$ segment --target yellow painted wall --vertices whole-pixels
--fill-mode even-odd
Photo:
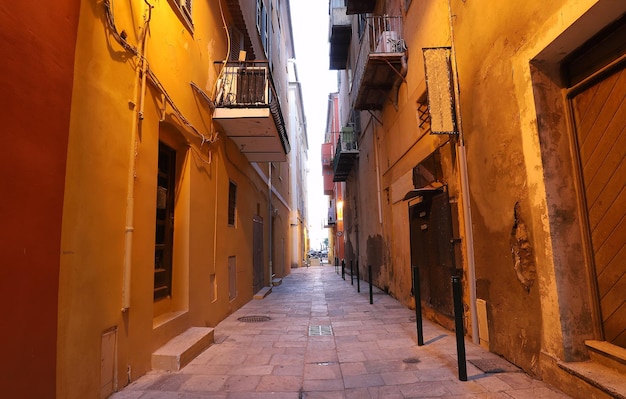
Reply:
[[[99,397],[101,375],[101,334],[111,328],[117,328],[115,377],[118,389],[150,370],[150,356],[153,350],[190,326],[213,326],[252,298],[252,218],[258,212],[264,221],[264,265],[268,284],[269,222],[267,184],[231,141],[213,125],[209,106],[189,85],[193,81],[211,96],[219,70],[213,61],[221,61],[226,53],[226,39],[218,2],[194,2],[192,31],[169,0],[150,1],[154,7],[149,13],[145,1],[114,2],[112,9],[117,31],[125,33],[127,42],[141,51],[145,20],[151,15],[144,56],[157,83],[147,78],[143,103],[141,93],[140,58],[123,48],[112,35],[102,2],[83,1],[79,20],[66,176],[59,296],[57,396],[65,398]],[[153,303],[153,284],[157,163],[159,139],[177,149],[177,178],[174,235],[173,290],[171,298]],[[124,264],[127,198],[133,196],[132,249],[130,275],[129,310],[123,311]],[[274,224],[275,252],[279,252],[282,238],[289,242],[288,209],[274,200],[280,211]],[[237,183],[237,224],[231,228],[227,222],[228,192],[229,181]],[[229,300],[228,256],[237,256],[237,297]],[[288,200],[287,188],[279,185],[276,189]],[[286,175],[289,167],[284,164],[281,172]],[[261,170],[267,174],[267,165],[260,165]],[[132,190],[127,189],[130,173]],[[139,110],[143,112],[143,119],[138,121]],[[164,100],[164,91],[171,100]]]

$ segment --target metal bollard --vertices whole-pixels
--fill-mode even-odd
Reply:
[[[462,290],[461,281],[459,276],[453,276],[452,279],[455,323],[455,327],[457,346],[458,370],[459,380],[463,381],[467,381],[466,358],[464,339],[464,332],[462,294]]]
[[[357,288],[357,292],[360,293],[360,280],[359,263],[357,258],[356,265],[356,270]]]
[[[353,279],[354,281],[353,276],[353,260],[350,260],[350,267],[351,281],[351,285],[353,285],[354,284]]]
[[[372,266],[368,264],[369,290],[370,304],[373,304],[373,292],[372,273]]]
[[[413,275],[413,281],[415,304],[415,310],[417,330],[417,346],[424,346],[423,329],[422,319],[421,304],[421,297],[420,286],[419,271],[418,267],[414,266],[412,267]]]
[[[336,257],[334,258],[335,272],[338,273],[338,265],[339,265],[338,261],[338,257]]]

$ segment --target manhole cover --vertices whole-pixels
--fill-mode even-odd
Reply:
[[[246,316],[238,318],[238,321],[248,323],[252,323],[265,322],[271,320],[271,318],[267,316],[254,315],[252,316]]]
[[[494,373],[513,372],[517,372],[521,370],[504,359],[470,359],[469,362],[485,373]]]
[[[411,358],[409,358],[403,359],[403,362],[409,364],[415,364],[420,362],[421,361],[417,358],[413,357]]]

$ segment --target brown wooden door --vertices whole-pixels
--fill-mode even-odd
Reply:
[[[453,318],[453,309],[451,277],[456,273],[454,254],[451,215],[448,193],[445,191],[431,197],[425,197],[423,201],[409,208],[411,259],[412,265],[418,268],[420,279],[420,291],[422,301],[429,307],[445,316]]]
[[[264,274],[263,251],[263,219],[259,216],[254,216],[253,219],[253,294],[255,294],[264,287]]]
[[[571,102],[575,127],[575,138],[578,155],[581,186],[585,216],[590,244],[589,248],[597,283],[598,301],[601,312],[601,320],[605,340],[619,346],[626,347],[626,164],[626,69],[621,68],[607,77],[573,96]]]

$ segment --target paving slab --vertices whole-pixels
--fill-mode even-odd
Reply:
[[[253,300],[214,327],[214,343],[180,371],[152,371],[113,395],[112,399],[167,399],[172,398],[239,399],[384,399],[433,398],[458,399],[472,398],[487,399],[565,399],[570,397],[542,382],[532,378],[499,357],[466,340],[468,382],[458,381],[455,335],[428,320],[423,321],[425,346],[416,346],[415,313],[375,287],[374,303],[370,305],[367,283],[361,282],[362,292],[358,293],[348,278],[345,282],[331,265],[295,269],[261,299]],[[262,320],[255,322],[240,321],[245,320]]]

